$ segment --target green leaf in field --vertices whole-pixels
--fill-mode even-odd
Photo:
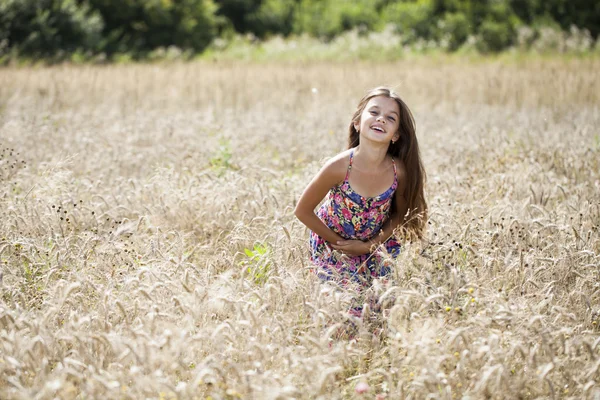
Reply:
[[[264,284],[268,278],[268,274],[271,268],[271,261],[269,258],[270,254],[270,250],[268,246],[260,243],[255,243],[252,249],[244,248],[244,252],[248,259],[244,260],[239,264],[247,266],[246,271],[254,282],[258,284]]]

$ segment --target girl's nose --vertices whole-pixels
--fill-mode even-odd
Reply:
[[[384,116],[378,116],[376,120],[378,121],[382,121],[383,123],[387,122],[384,120],[386,119],[382,117]]]

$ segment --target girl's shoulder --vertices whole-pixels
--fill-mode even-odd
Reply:
[[[323,168],[328,170],[332,173],[339,175],[345,176],[350,162],[350,155],[353,149],[348,149],[338,154],[327,160]]]
[[[341,184],[345,180],[350,160],[350,150],[338,154],[327,160],[321,169],[316,178],[319,182],[323,182],[323,184],[329,188]]]

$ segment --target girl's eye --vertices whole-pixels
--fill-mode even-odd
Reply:
[[[376,115],[378,113],[375,111],[370,111],[371,116],[372,115]]]
[[[388,117],[389,120],[393,122],[395,122],[395,118],[393,117]]]

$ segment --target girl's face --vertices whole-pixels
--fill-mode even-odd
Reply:
[[[390,141],[395,141],[399,139],[399,125],[400,113],[398,104],[394,99],[384,96],[377,96],[370,99],[367,103],[362,113],[358,122],[354,124],[355,129],[358,131],[361,137],[361,143],[365,139],[377,142],[389,144]]]

